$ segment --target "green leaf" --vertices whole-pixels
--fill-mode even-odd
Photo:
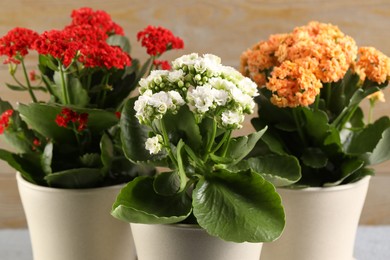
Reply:
[[[64,142],[71,143],[75,141],[72,131],[58,126],[55,122],[56,117],[61,111],[61,107],[57,106],[37,103],[32,103],[28,105],[20,104],[18,109],[20,113],[22,118],[31,128],[47,138],[52,138],[55,140],[61,140]]]
[[[373,165],[377,164],[390,160],[390,154],[389,150],[390,146],[390,128],[387,128],[382,134],[381,138],[371,153],[368,153],[367,157],[365,159],[368,165]]]
[[[373,169],[365,168],[360,168],[348,177],[344,179],[345,180],[341,183],[344,184],[353,183],[360,180],[365,177],[367,176],[371,176],[375,175],[375,173]]]
[[[53,71],[57,71],[59,70],[57,65],[54,62],[52,57],[50,56],[43,55],[39,55],[39,66],[42,73],[46,74],[46,71],[45,67],[47,67],[51,70]]]
[[[88,168],[77,168],[53,173],[45,176],[45,179],[50,187],[65,188],[77,189],[86,188],[90,188],[98,186],[103,180],[102,175],[100,169]]]
[[[28,89],[27,87],[23,86],[16,85],[12,85],[7,83],[5,83],[8,88],[14,91],[27,91]]]
[[[121,129],[121,140],[124,152],[127,158],[131,161],[135,163],[140,162],[144,162],[162,159],[162,155],[151,155],[148,150],[145,149],[145,143],[148,137],[149,129],[145,126],[140,124],[138,120],[135,116],[134,104],[137,98],[131,98],[126,102],[121,115],[120,125]]]
[[[163,172],[159,174],[157,174],[154,180],[153,185],[154,189],[157,194],[167,196],[171,196],[175,194],[179,191],[180,187],[180,179],[178,173],[175,171],[172,171],[168,172]]]
[[[341,166],[339,179],[337,181],[333,182],[329,182],[324,184],[324,187],[340,185],[343,181],[353,174],[364,166],[364,161],[356,159],[351,159],[343,162]]]
[[[238,242],[268,242],[273,241],[281,235],[285,224],[285,217],[280,197],[276,192],[274,186],[259,175],[249,170],[236,173],[221,170],[206,176],[198,182],[193,192],[193,212],[200,226],[206,230],[211,235],[216,236],[224,240]]]
[[[251,152],[254,147],[258,141],[266,131],[268,127],[266,127],[261,130],[253,133],[247,136],[243,136],[231,139],[227,150],[226,157],[228,158],[232,158],[232,164],[236,163],[240,161]]]
[[[327,136],[330,131],[330,126],[328,123],[328,117],[325,112],[317,109],[312,109],[307,107],[303,107],[301,108],[305,117],[305,130],[307,135],[311,136],[316,143],[314,143],[318,145],[323,143],[323,141]]]
[[[60,143],[75,143],[74,133],[70,130],[59,126],[55,123],[56,116],[61,113],[62,107],[52,104],[32,103],[28,105],[22,104],[19,105],[19,111],[23,119],[31,128],[47,138],[51,138]],[[82,108],[84,109],[69,107],[78,113],[88,113],[88,118],[87,127],[91,133],[97,134],[113,126],[118,123],[118,120],[114,113],[98,109],[90,109]]]
[[[247,161],[248,165],[253,171],[258,173],[268,181],[277,187],[290,185],[298,181],[301,177],[301,169],[298,160],[294,156],[286,155],[275,155],[269,154],[269,155],[250,158]]]
[[[43,180],[44,175],[45,175],[42,170],[33,163],[32,163],[30,159],[26,158],[27,154],[26,156],[14,154],[8,151],[1,149],[0,150],[0,159],[6,161],[9,165],[15,169],[15,170],[20,172],[24,179],[32,183],[45,186],[45,182]]]
[[[100,154],[96,153],[86,153],[80,157],[80,160],[83,166],[84,166],[87,168],[95,168],[100,167],[102,166],[101,157],[100,159]]]
[[[53,153],[53,143],[49,142],[48,142],[45,147],[42,155],[41,156],[41,161],[42,169],[45,173],[46,174],[51,174],[52,172],[51,163],[52,165]]]
[[[64,73],[64,78],[69,99],[69,103],[81,107],[86,107],[89,103],[89,98],[87,90],[83,88],[82,84],[81,84],[80,80],[70,75],[71,74]],[[65,97],[65,93],[64,93],[62,85],[63,83],[61,77],[61,72],[57,71],[53,75],[54,82],[51,86],[52,90],[56,96],[61,102],[63,104],[67,104]]]
[[[268,127],[268,130],[264,133],[262,137],[257,143],[255,147],[258,151],[256,155],[265,154],[269,154],[267,153],[272,152],[281,155],[286,154],[285,149],[285,145],[284,147],[283,141],[276,137],[274,133],[275,132],[273,127]],[[266,124],[263,122],[258,118],[252,118],[251,122],[255,129],[258,131],[266,127]]]
[[[103,134],[103,135],[100,142],[100,147],[101,153],[100,158],[102,163],[104,167],[104,172],[107,172],[111,166],[112,165],[112,161],[114,158],[114,145],[110,138],[107,134]]]
[[[154,181],[152,177],[137,177],[123,188],[119,194],[113,206],[111,214],[115,217],[126,222],[152,224],[160,224],[177,223],[187,218],[191,212],[191,201],[186,192],[184,192],[170,196],[163,196],[156,193],[153,187],[153,183]]]
[[[195,119],[194,115],[187,106],[182,106],[176,114],[167,113],[163,118],[165,125],[166,129],[169,134],[170,141],[175,144],[178,143],[181,138],[186,145],[190,146],[192,150],[196,152],[200,149],[202,142],[202,137],[198,126]]]
[[[301,159],[304,164],[309,167],[318,169],[326,166],[328,161],[328,157],[327,156],[321,149],[313,147],[306,147],[304,151],[300,159]]]
[[[373,123],[369,125],[362,130],[354,133],[349,143],[346,143],[344,148],[346,153],[352,155],[360,155],[365,153],[369,153],[373,152],[376,147],[378,143],[382,138],[382,133],[390,127],[390,119],[387,117],[382,117]]]
[[[86,107],[89,103],[90,98],[89,98],[87,90],[83,87],[79,79],[75,78],[76,77],[69,76],[68,79],[69,79],[68,84],[68,90],[70,101],[71,104],[77,106],[82,107]]]
[[[114,46],[119,46],[123,51],[128,53],[129,55],[131,51],[131,48],[130,41],[125,37],[121,35],[116,35],[116,34],[108,37],[106,41],[109,45]]]

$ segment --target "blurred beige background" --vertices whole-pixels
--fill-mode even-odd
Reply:
[[[390,56],[390,0],[301,0],[297,1],[281,0],[224,0],[198,1],[170,0],[166,1],[156,0],[151,1],[143,0],[98,0],[94,1],[80,0],[2,0],[0,4],[0,37],[16,26],[25,27],[41,32],[52,29],[60,29],[70,22],[70,14],[73,9],[86,6],[104,10],[112,16],[113,20],[123,27],[132,44],[132,56],[144,61],[147,55],[136,41],[136,33],[148,25],[163,26],[170,29],[185,41],[185,50],[172,52],[162,58],[172,59],[183,54],[192,52],[216,54],[221,57],[224,64],[238,67],[240,53],[260,40],[264,40],[271,34],[289,32],[296,26],[301,26],[312,20],[336,24],[343,32],[353,37],[359,45],[373,46]],[[390,162],[375,167],[377,173],[371,182],[369,193],[361,220],[361,224],[390,224]],[[15,181],[14,170],[0,161],[0,228],[12,228],[25,227],[26,225]],[[7,66],[0,64],[0,97],[13,103],[30,101],[25,93],[10,92],[3,84],[12,81],[8,74]],[[390,93],[387,89],[385,94],[389,102],[381,104],[376,108],[375,117],[390,115]],[[32,57],[27,63],[29,68],[33,68],[36,63]],[[3,141],[0,141],[0,147],[6,147]]]

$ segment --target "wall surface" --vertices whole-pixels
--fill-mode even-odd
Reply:
[[[136,40],[136,33],[148,25],[163,26],[170,29],[185,40],[185,50],[163,56],[167,59],[172,59],[185,53],[195,52],[202,53],[212,53],[221,57],[224,64],[238,67],[240,53],[260,40],[266,40],[270,34],[289,32],[296,26],[304,25],[312,20],[336,24],[345,33],[353,37],[359,45],[373,46],[390,56],[390,0],[301,0],[297,1],[281,0],[230,0],[196,1],[174,0],[163,1],[131,0],[97,0],[93,1],[79,0],[2,0],[0,4],[0,36],[16,26],[29,28],[41,32],[55,28],[60,29],[69,22],[71,10],[85,6],[104,10],[109,13],[116,22],[122,26],[132,42],[132,56],[145,61],[146,55]],[[377,175],[373,178],[361,221],[364,224],[390,224],[390,195],[388,191],[390,184],[390,162],[375,167]],[[1,161],[0,166],[0,228],[22,227],[26,225],[14,178],[14,171]],[[4,82],[13,82],[8,75],[8,67],[0,64],[0,98],[13,102],[28,102],[27,95],[10,91],[4,86]],[[390,101],[377,106],[375,117],[390,115]],[[32,57],[27,63],[29,69],[34,69],[35,61]],[[4,142],[0,140],[0,147],[7,147]],[[389,90],[384,94],[390,99]]]

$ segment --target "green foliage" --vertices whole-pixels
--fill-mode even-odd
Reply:
[[[388,150],[390,143],[389,135],[390,131],[390,122],[388,117],[382,117],[371,123],[366,123],[363,112],[359,105],[367,96],[387,86],[387,82],[379,84],[367,81],[360,86],[359,76],[349,71],[343,80],[324,86],[329,95],[324,94],[317,97],[317,101],[308,107],[280,108],[270,102],[270,92],[265,88],[261,90],[263,95],[257,100],[259,117],[252,119],[253,126],[257,129],[267,125],[269,128],[259,143],[254,147],[252,156],[262,158],[265,154],[284,155],[295,157],[301,167],[302,177],[298,182],[283,183],[273,182],[277,186],[287,185],[310,186],[334,186],[356,181],[365,176],[374,174],[368,167],[373,164],[380,163],[390,159],[390,154]]]
[[[112,207],[112,215],[120,220],[136,223],[162,224],[175,223],[197,223],[213,236],[217,236],[225,240],[239,242],[268,242],[279,238],[285,224],[284,212],[279,195],[275,190],[273,183],[287,185],[297,181],[300,177],[300,168],[297,160],[293,156],[283,155],[251,159],[253,149],[267,132],[267,127],[263,127],[257,131],[247,136],[231,137],[232,132],[219,126],[215,119],[207,117],[200,119],[196,117],[186,104],[175,113],[168,113],[161,119],[155,120],[148,126],[140,124],[136,117],[134,106],[136,98],[127,101],[124,106],[120,123],[121,129],[121,140],[126,157],[131,161],[143,165],[157,165],[172,168],[150,177],[139,177],[130,182],[120,193]],[[145,141],[157,132],[161,135],[166,149],[157,154],[151,154],[145,147]]]

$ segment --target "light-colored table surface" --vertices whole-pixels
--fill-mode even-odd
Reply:
[[[360,226],[358,230],[355,246],[355,256],[357,260],[390,260],[390,226]],[[0,229],[0,260],[32,260],[31,246],[27,229]]]

